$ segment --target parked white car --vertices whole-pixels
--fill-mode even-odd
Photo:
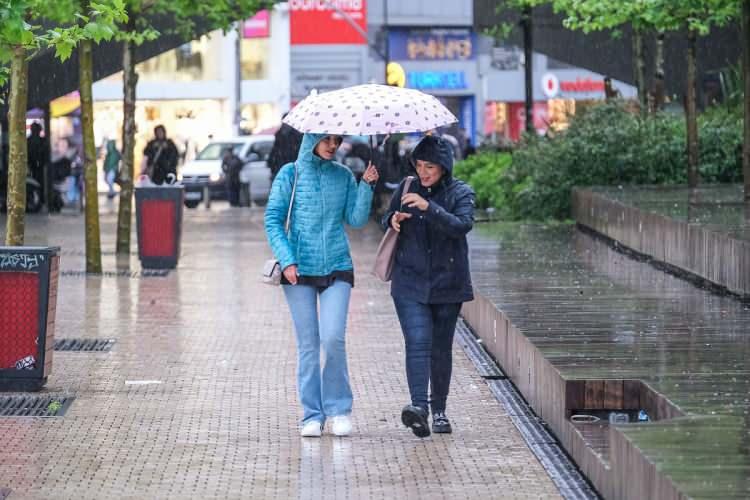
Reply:
[[[244,165],[240,175],[240,183],[250,183],[250,199],[261,205],[267,200],[270,189],[270,170],[267,165],[267,160],[274,141],[274,135],[250,135],[221,140],[213,140],[197,155],[195,159],[187,162],[180,168],[179,175],[180,179],[185,188],[185,205],[189,208],[194,208],[204,200],[205,192],[208,191],[211,200],[226,200],[227,196],[225,176],[221,168],[223,152],[227,147],[231,147],[234,154],[242,160]]]

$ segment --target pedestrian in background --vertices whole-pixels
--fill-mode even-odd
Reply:
[[[224,149],[222,157],[222,171],[224,172],[227,191],[227,195],[230,206],[236,207],[240,205],[240,174],[243,164],[241,159],[234,154],[232,147],[228,147]]]
[[[283,166],[293,161],[297,158],[302,140],[302,133],[283,122],[275,134],[274,142],[268,158],[268,165],[271,172],[271,179],[273,180]],[[282,118],[286,117],[286,112]]]
[[[473,228],[475,195],[469,186],[452,176],[454,154],[451,146],[443,137],[425,136],[412,152],[418,180],[412,183],[408,193],[403,193],[403,181],[395,193],[383,221],[384,228],[391,227],[399,233],[392,277],[391,291],[405,341],[406,371],[411,401],[402,411],[402,422],[419,437],[430,436],[428,421],[430,405],[432,413],[432,432],[449,434],[453,430],[445,411],[452,371],[452,343],[458,316],[463,302],[473,300],[466,235]],[[428,384],[432,392],[428,401]]]
[[[103,169],[106,182],[108,186],[108,199],[115,198],[116,194],[114,186],[119,170],[121,158],[121,155],[116,146],[116,140],[108,140],[106,144],[106,152],[103,164]]]
[[[148,142],[143,152],[144,156],[142,161],[141,174],[147,174],[153,183],[158,184],[164,183],[168,175],[172,174],[176,180],[177,173],[176,169],[178,161],[179,155],[177,148],[173,141],[167,137],[166,128],[162,125],[157,125],[154,129],[155,138]]]
[[[47,182],[45,178],[44,169],[49,161],[49,147],[47,139],[41,135],[43,128],[38,122],[33,122],[30,127],[30,135],[27,139],[27,155],[28,175],[35,179],[41,186],[40,195],[43,203],[45,200],[45,193]]]
[[[353,265],[344,224],[362,228],[368,221],[373,194],[372,186],[378,179],[377,169],[370,163],[358,185],[348,168],[332,160],[342,141],[340,136],[320,134],[304,134],[296,163],[289,163],[280,170],[273,183],[265,214],[265,228],[270,245],[283,271],[282,286],[294,323],[298,355],[297,378],[299,398],[303,409],[301,436],[319,438],[327,418],[332,420],[331,430],[334,435],[345,436],[351,433],[352,392],[350,387],[345,346],[345,334],[350,296],[354,281]],[[292,206],[289,235],[284,228],[290,202]],[[322,370],[320,352],[322,346],[324,353]]]

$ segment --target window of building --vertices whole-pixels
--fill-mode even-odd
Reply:
[[[241,74],[243,80],[260,80],[267,79],[269,75],[270,45],[269,38],[244,38],[241,42]]]
[[[240,128],[243,134],[250,134],[268,131],[280,123],[281,116],[276,105],[271,103],[259,103],[257,104],[247,104],[242,106]]]
[[[220,79],[221,32],[217,31],[199,39],[183,44],[177,48],[156,56],[137,65],[140,81],[214,81]]]

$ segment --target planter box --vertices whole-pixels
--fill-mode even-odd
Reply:
[[[156,186],[156,187],[135,188],[137,230],[139,259],[143,268],[156,269],[174,269],[177,265],[180,253],[182,221],[183,213],[184,190],[183,186]]]
[[[54,331],[59,269],[59,247],[0,247],[0,390],[15,391],[36,391],[42,388],[51,372],[54,343]]]

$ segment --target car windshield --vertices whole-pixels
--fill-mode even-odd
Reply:
[[[223,143],[211,143],[204,148],[198,155],[196,159],[199,160],[218,160],[222,158],[223,153],[226,148],[231,147],[234,154],[239,156],[243,147],[243,143],[232,143],[227,142]]]

